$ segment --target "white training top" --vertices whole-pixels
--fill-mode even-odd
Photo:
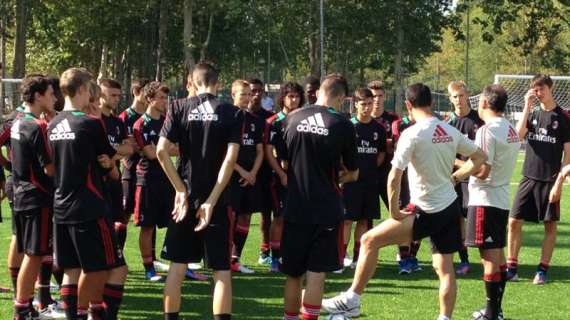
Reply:
[[[475,142],[488,156],[487,164],[491,167],[488,177],[483,180],[471,176],[469,183],[469,206],[490,206],[505,210],[510,210],[510,180],[514,170],[518,153],[521,145],[518,134],[514,127],[504,117],[497,117],[487,121],[477,132]]]
[[[465,156],[469,156],[477,150],[476,145],[455,128],[435,117],[417,121],[414,125],[403,131],[398,143],[392,163],[393,166],[401,170],[408,168],[408,175],[410,190],[411,202],[427,213],[435,213],[443,210],[453,203],[457,197],[451,179],[456,153]]]

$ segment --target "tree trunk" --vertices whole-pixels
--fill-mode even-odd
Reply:
[[[7,36],[6,38],[7,15],[5,15],[2,7],[2,16],[0,16],[0,79],[5,78],[7,65],[6,62],[6,46]],[[0,81],[0,110],[4,115],[5,111],[4,88],[3,82]]]
[[[397,38],[396,53],[394,65],[395,75],[395,112],[402,114],[403,106],[403,99],[404,95],[403,84],[403,70],[402,66],[403,52],[402,48],[404,43],[404,39],[403,22],[399,14],[398,16],[396,30],[397,34]]]
[[[100,62],[99,71],[97,79],[100,80],[106,78],[108,78],[108,45],[104,43],[101,49],[101,58]]]
[[[168,0],[160,0],[159,18],[158,29],[158,38],[157,57],[156,55],[157,62],[156,75],[155,77],[156,81],[162,81],[163,70],[164,62],[164,51],[166,38],[167,34],[168,18]]]
[[[193,50],[194,46],[192,42],[193,41],[193,37],[192,33],[193,29],[193,22],[192,18],[193,10],[193,0],[184,0],[184,9],[183,7],[184,15],[184,27],[183,31],[184,51],[184,59],[185,73],[188,74],[194,68],[195,62],[193,55]]]
[[[202,61],[206,60],[207,54],[207,50],[211,39],[211,35],[213,27],[213,16],[214,18],[213,12],[211,12],[209,18],[209,22],[207,35],[200,52],[200,61]]]
[[[22,78],[25,76],[26,68],[26,38],[28,19],[28,11],[29,5],[28,0],[16,0],[16,30],[14,44],[13,74],[13,78]]]
[[[317,33],[311,33],[308,38],[309,56],[310,74],[320,79],[320,73],[319,50],[319,43]]]

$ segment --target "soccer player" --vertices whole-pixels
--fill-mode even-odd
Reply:
[[[114,268],[122,255],[116,243],[110,222],[107,218],[107,204],[103,194],[103,177],[109,169],[113,169],[116,152],[108,142],[102,122],[83,112],[88,108],[90,96],[89,87],[92,77],[85,69],[72,68],[65,71],[60,78],[60,86],[65,98],[65,108],[48,125],[48,137],[53,156],[55,193],[54,198],[54,243],[56,264],[65,271],[61,293],[64,302],[67,319],[88,319],[88,310],[94,320],[106,319],[102,299],[105,283],[108,277],[107,271]]]
[[[518,256],[522,243],[522,226],[525,221],[538,223],[543,221],[545,233],[543,241],[540,261],[533,282],[539,286],[546,282],[546,276],[555,246],[558,222],[560,218],[560,203],[552,197],[554,184],[561,167],[561,159],[564,166],[570,163],[570,117],[567,112],[558,106],[552,95],[553,82],[549,76],[538,74],[531,80],[530,87],[525,96],[525,103],[521,117],[516,126],[521,140],[526,138],[527,142],[521,181],[518,188],[510,215],[508,231],[508,280],[518,281]],[[536,99],[540,104],[540,108],[532,110]]]
[[[43,112],[53,107],[56,99],[53,93],[53,88],[46,77],[39,75],[33,75],[25,78],[21,86],[22,96],[24,103],[24,110],[14,122],[11,127],[11,148],[14,197],[14,216],[18,251],[25,254],[17,280],[17,293],[14,302],[14,320],[21,320],[39,317],[38,312],[32,307],[32,299],[35,281],[45,256],[52,257],[52,213],[53,185],[50,176],[53,176],[53,166],[48,146],[46,133],[47,123],[39,118]],[[39,305],[40,313],[44,316],[52,316],[48,306],[53,301],[49,292],[49,277],[47,287],[40,287],[39,296]]]
[[[215,96],[217,92],[218,82],[218,72],[211,64],[203,62],[197,64],[193,71],[193,83],[197,90],[198,97],[182,100],[177,100],[170,106],[157,148],[157,155],[163,168],[176,191],[173,215],[168,227],[161,256],[171,262],[164,291],[164,320],[178,319],[181,296],[181,287],[188,262],[199,262],[203,257],[206,263],[213,271],[214,284],[212,309],[215,320],[231,320],[232,297],[231,273],[230,269],[231,249],[232,214],[225,189],[231,178],[238,155],[241,141],[241,131],[243,126],[242,113],[233,105],[220,103]],[[170,158],[170,150],[175,143],[179,144],[181,160],[177,171]]]
[[[479,248],[483,264],[487,307],[480,311],[475,312],[474,318],[481,320],[489,319],[494,320],[502,319],[501,304],[506,282],[506,262],[504,254],[504,249],[506,242],[506,231],[510,206],[510,180],[514,170],[520,145],[518,133],[503,116],[505,111],[508,98],[507,93],[500,85],[491,85],[484,88],[480,96],[478,112],[480,117],[486,123],[476,132],[475,144],[487,154],[487,160],[482,166],[479,172],[470,178],[469,185],[470,196],[466,228],[466,245]]]
[[[485,154],[457,130],[434,116],[432,110],[432,96],[429,88],[423,84],[417,83],[407,87],[405,104],[409,113],[417,123],[405,130],[399,140],[388,181],[389,207],[391,217],[362,236],[362,248],[352,285],[349,290],[335,297],[323,301],[323,308],[330,313],[343,313],[349,316],[356,317],[360,315],[360,299],[366,285],[374,274],[378,258],[378,249],[390,245],[407,243],[427,237],[431,238],[433,254],[433,265],[440,279],[439,301],[440,307],[438,320],[447,320],[451,318],[456,298],[456,283],[453,268],[453,253],[460,249],[462,245],[459,219],[461,215],[461,211],[454,188],[454,184],[476,172],[486,159]],[[401,179],[403,172],[407,166],[410,187],[411,203],[406,209],[400,211],[399,202]],[[467,156],[471,159],[455,172],[452,171],[455,157],[457,153]]]
[[[343,225],[343,208],[340,189],[337,184],[355,181],[358,177],[356,143],[354,126],[338,111],[348,91],[347,81],[341,75],[333,74],[326,77],[317,93],[317,101],[315,105],[305,107],[289,113],[283,122],[283,134],[288,162],[287,181],[288,191],[285,209],[282,242],[282,258],[281,271],[287,275],[284,296],[284,320],[298,319],[302,303],[302,319],[318,319],[326,272],[337,270],[341,267],[341,260]],[[301,292],[304,274],[306,281],[306,289],[303,297]],[[341,159],[345,170],[339,174],[338,170],[341,166]]]
[[[235,229],[233,234],[234,250],[231,267],[232,271],[250,274],[255,272],[241,264],[239,260],[247,239],[252,213],[257,212],[261,209],[261,202],[259,198],[260,191],[259,184],[257,184],[257,175],[263,161],[263,143],[262,139],[265,122],[257,116],[252,113],[248,108],[250,102],[251,94],[250,84],[244,80],[237,80],[232,83],[231,94],[233,99],[234,105],[240,109],[243,115],[243,119],[242,140],[237,161],[229,186],[231,201],[231,205],[236,215]]]
[[[356,131],[357,138],[356,142],[358,152],[357,163],[359,171],[359,177],[357,181],[344,184],[342,190],[345,208],[344,221],[344,252],[346,252],[351,233],[353,221],[356,221],[354,236],[353,261],[350,268],[354,268],[358,259],[360,246],[360,238],[369,228],[369,220],[380,218],[380,209],[378,193],[378,167],[384,161],[386,144],[386,133],[383,126],[372,118],[371,114],[373,102],[373,94],[368,88],[361,88],[355,91],[353,98],[357,112],[356,116],[351,119]]]
[[[270,245],[270,231],[272,222],[271,217],[272,204],[270,191],[271,175],[271,170],[267,163],[263,161],[256,180],[261,192],[259,197],[262,201],[261,218],[260,226],[261,236],[260,253],[258,261],[258,264],[271,264]],[[264,121],[273,116],[272,112],[266,110],[261,107],[261,100],[265,92],[263,82],[258,79],[254,78],[249,80],[251,91],[251,98],[249,108],[252,113],[256,115]]]
[[[388,174],[391,169],[391,162],[394,153],[394,149],[392,139],[392,124],[400,118],[396,113],[390,112],[385,110],[385,90],[382,81],[378,80],[370,81],[367,86],[372,92],[374,96],[373,102],[374,102],[372,113],[372,117],[383,125],[385,129],[387,141],[386,142],[386,153],[385,160],[382,165],[378,167],[379,181],[379,194],[386,207],[388,207],[387,182]]]
[[[281,86],[277,102],[280,109],[279,113],[267,119],[266,132],[264,137],[265,141],[265,159],[273,171],[271,186],[271,197],[273,204],[273,218],[270,229],[271,259],[270,272],[278,272],[280,263],[281,253],[281,243],[283,223],[283,211],[285,207],[287,195],[287,171],[288,167],[283,136],[283,121],[286,115],[304,105],[304,100],[303,89],[298,83],[292,82],[287,82]]]
[[[557,177],[555,184],[553,188],[553,192],[551,192],[550,200],[554,201],[555,202],[560,200],[562,192],[562,190],[564,179],[570,177],[570,165],[565,165],[560,171],[559,175]]]
[[[454,108],[447,119],[447,122],[473,141],[477,130],[484,124],[479,116],[477,111],[472,109],[469,104],[469,93],[464,82],[460,81],[453,81],[448,84],[448,91],[450,100]],[[457,184],[455,189],[462,206],[463,217],[462,222],[462,238],[465,239],[465,219],[467,216],[469,198],[468,179]],[[464,275],[469,272],[470,267],[467,247],[463,246],[459,251],[460,263],[456,270],[457,275]],[[462,165],[466,158],[459,155],[454,163],[456,168]]]
[[[151,82],[143,88],[143,96],[147,104],[147,110],[135,123],[133,127],[133,133],[142,154],[137,167],[137,185],[135,195],[134,221],[136,226],[140,227],[139,244],[143,263],[145,270],[145,278],[153,282],[161,281],[162,277],[157,275],[154,265],[152,239],[155,228],[163,228],[167,226],[173,209],[172,205],[174,197],[174,191],[159,163],[156,153],[156,147],[158,143],[160,131],[164,122],[164,113],[167,105],[169,88],[159,82]],[[170,149],[170,156],[176,155],[176,147]]]
[[[320,87],[320,80],[316,77],[312,75],[311,75],[306,78],[304,82],[305,92],[305,96],[306,102],[308,105],[312,105],[316,103],[317,98],[316,93],[317,91]]]

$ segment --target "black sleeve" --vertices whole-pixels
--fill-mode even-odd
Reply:
[[[160,133],[160,136],[165,138],[169,140],[170,142],[174,143],[178,143],[180,139],[180,122],[182,118],[178,115],[177,101],[173,101],[173,102],[169,104],[165,120]]]
[[[127,129],[125,123],[117,118],[117,121],[119,129],[119,133],[120,137],[119,138],[119,142],[122,142],[128,138]]]
[[[91,131],[93,134],[92,140],[95,146],[97,155],[107,155],[112,158],[116,153],[116,151],[110,144],[106,134],[102,120],[98,119],[91,119],[89,123],[92,123],[93,130]]]
[[[32,133],[31,138],[34,149],[34,153],[39,163],[42,167],[46,167],[48,165],[52,163],[51,158],[51,154],[47,140],[47,124],[44,122],[40,122],[37,127],[35,131]]]
[[[233,113],[228,128],[228,134],[227,143],[233,143],[240,144],[242,140],[242,136],[244,121],[243,113],[237,108],[229,105],[225,106]]]
[[[264,139],[263,140],[263,135],[265,127],[264,124],[265,124],[260,118],[256,118],[255,122],[254,120],[255,126],[255,133],[253,138],[254,140],[254,144],[259,144],[263,143]]]
[[[387,137],[386,130],[382,127],[384,126],[379,126],[378,133],[378,151],[381,152],[386,152],[386,147]],[[394,131],[392,131],[393,135],[394,137]],[[393,123],[398,123],[396,122],[395,122]]]
[[[356,132],[354,126],[348,121],[344,121],[344,129],[341,138],[343,141],[341,153],[342,153],[342,160],[344,165],[348,170],[353,171],[357,169],[357,157],[356,136]]]

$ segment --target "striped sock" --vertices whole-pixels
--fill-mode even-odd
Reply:
[[[314,320],[319,318],[321,305],[311,305],[304,303],[303,302],[302,315],[302,319],[305,320]]]
[[[124,286],[119,284],[112,284],[106,283],[104,290],[103,298],[107,311],[107,320],[116,320],[122,302],[124,290]]]
[[[299,320],[299,313],[297,312],[291,312],[285,311],[284,314],[283,320]]]

